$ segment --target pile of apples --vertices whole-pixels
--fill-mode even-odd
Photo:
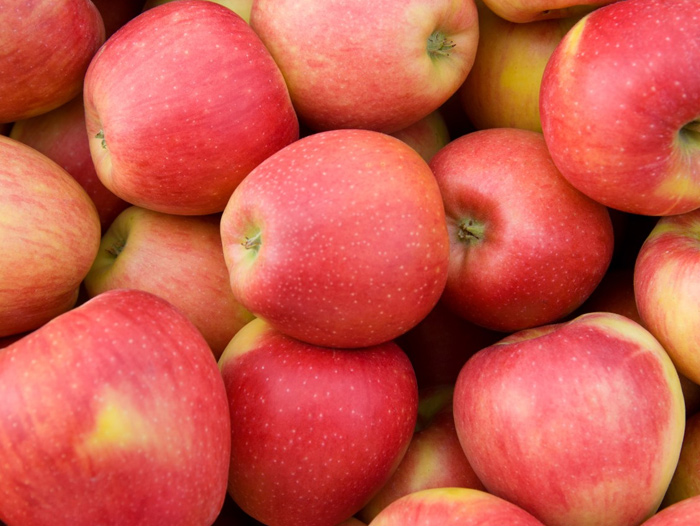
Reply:
[[[526,0],[236,0],[0,0],[0,375],[0,521],[6,526],[193,526],[230,525],[307,526],[659,526],[700,524],[700,0]]]

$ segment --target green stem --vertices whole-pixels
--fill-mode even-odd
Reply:
[[[246,236],[245,241],[240,244],[247,249],[251,249],[256,250],[260,247],[261,243],[261,232],[258,231],[254,236],[250,237]]]
[[[455,48],[456,44],[446,36],[443,32],[437,30],[428,37],[427,46],[428,55],[432,57],[445,56],[449,56],[451,51]]]
[[[485,229],[483,223],[474,220],[470,218],[463,220],[459,225],[457,235],[460,240],[466,243],[475,243],[480,241],[484,237]]]

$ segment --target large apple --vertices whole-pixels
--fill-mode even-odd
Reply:
[[[429,166],[417,152],[399,139],[371,130],[334,130],[310,135],[278,151],[249,174],[233,194],[221,218],[221,233],[234,296],[250,311],[284,333],[313,344],[336,347],[361,347],[388,341],[409,330],[428,314],[442,294],[447,274],[449,244],[444,210],[438,186]]]
[[[342,128],[362,128],[391,133],[404,128],[435,110],[459,89],[473,63],[478,41],[478,14],[473,0],[410,0],[402,2],[377,2],[369,0],[356,0],[349,4],[344,0],[256,0],[252,6],[250,24],[266,45],[285,76],[293,102],[302,121],[315,131]]]
[[[0,122],[5,123],[34,116],[62,105],[80,93],[85,73],[92,58],[105,39],[105,27],[99,11],[90,0],[13,0],[4,4],[0,11],[0,48]]]
[[[0,519],[9,526],[70,525],[210,526],[219,512],[226,495],[230,426],[226,393],[216,362],[202,336],[190,322],[169,303],[149,293],[133,290],[119,290],[106,293],[60,316],[0,352],[0,509]]]
[[[74,306],[78,297],[79,287],[90,267],[98,250],[100,239],[100,222],[95,206],[83,188],[62,168],[43,154],[24,144],[4,136],[0,136],[0,242],[3,248],[3,256],[0,260],[0,337],[21,333],[34,329]]]
[[[103,235],[99,251],[83,283],[90,298],[115,288],[133,288],[151,292],[167,300],[187,316],[202,333],[217,359],[236,332],[254,317],[234,299],[229,283],[229,277],[223,254],[219,226],[219,215],[201,216],[183,216],[161,213],[133,206],[122,212]]]
[[[444,526],[544,526],[539,520],[512,503],[480,490],[468,488],[433,488],[415,492],[405,496],[388,506],[371,522],[369,526],[423,526],[437,524]]]
[[[498,16],[479,0],[477,4],[479,15],[479,43],[474,63],[465,81],[458,92],[461,103],[468,118],[477,129],[504,127],[513,127],[541,132],[539,109],[539,94],[543,72],[547,62],[560,40],[580,17],[569,17],[522,23],[508,21]]]
[[[657,216],[683,213],[700,207],[700,63],[700,25],[693,21],[698,12],[697,0],[628,0],[601,7],[578,21],[558,45],[546,66],[541,86],[540,109],[543,132],[554,162],[562,173],[576,188],[609,207],[632,213]]]
[[[322,526],[335,525],[351,517],[384,485],[399,463],[409,445],[417,418],[418,391],[410,361],[393,341],[355,351],[317,347],[283,335],[260,318],[252,321],[235,335],[219,360],[219,364],[228,395],[231,419],[231,456],[228,492],[245,512],[268,526]]]
[[[58,163],[62,167],[80,183],[95,204],[100,220],[103,233],[121,211],[130,205],[106,188],[97,176],[90,151],[85,119],[85,115],[82,94],[70,101],[55,109],[37,116],[15,122],[9,136],[32,147]]]
[[[642,524],[641,526],[697,526],[700,522],[700,496],[689,498],[663,509]]]
[[[549,325],[517,332],[474,355],[461,370],[453,393],[456,429],[466,455],[475,472],[488,491],[524,508],[549,526],[636,526],[656,511],[669,484],[679,457],[685,425],[683,396],[678,376],[672,362],[659,342],[639,324],[623,316],[611,313],[589,313],[566,323]]]
[[[509,332],[552,322],[572,312],[590,295],[602,278],[611,260],[614,245],[612,225],[607,209],[572,187],[554,167],[541,134],[531,131],[512,128],[496,128],[469,133],[454,140],[434,156],[430,164],[440,187],[448,220],[451,248],[448,279],[441,301],[457,314],[474,323],[496,331]]]
[[[222,211],[234,188],[250,170],[275,151],[298,138],[299,127],[282,74],[263,44],[247,23],[229,9],[213,2],[197,0],[181,0],[150,9],[128,22],[109,39],[93,59],[85,78],[84,97],[91,152],[99,177],[110,190],[132,204],[167,213],[202,215]]]

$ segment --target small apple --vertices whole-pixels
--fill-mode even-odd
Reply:
[[[448,278],[441,300],[452,311],[469,321],[495,331],[510,332],[555,321],[571,313],[593,292],[608,268],[614,248],[612,224],[607,209],[572,187],[553,165],[541,133],[513,128],[494,128],[470,133],[454,140],[434,156],[430,164],[441,191],[447,216],[451,247]]]
[[[209,526],[214,522],[226,495],[230,428],[225,387],[209,347],[194,326],[169,303],[149,293],[133,290],[116,290],[105,293],[57,317],[0,352],[0,475],[0,520],[11,526],[85,526],[127,524],[131,526]]]
[[[363,347],[391,340],[413,327],[429,313],[442,293],[447,275],[449,243],[442,199],[432,170],[416,151],[397,138],[370,130],[334,130],[309,135],[277,152],[252,171],[235,190],[221,217],[221,234],[232,289],[240,304],[284,333],[312,344],[334,347]]]
[[[116,288],[130,288],[148,291],[167,300],[189,318],[204,336],[217,360],[233,335],[254,317],[236,301],[230,288],[227,268],[224,260],[219,227],[219,215],[203,216],[183,216],[161,213],[133,206],[121,212],[103,236],[98,253],[84,280],[85,289],[90,298]]]
[[[335,349],[315,346],[283,335],[261,319],[254,319],[235,335],[218,361],[228,395],[231,420],[231,451],[228,492],[243,511],[268,526],[333,526],[354,515],[388,480],[408,448],[417,418],[418,392],[413,368],[405,355],[393,341],[362,349]]]
[[[614,313],[588,313],[568,322],[519,331],[474,355],[462,368],[454,389],[454,409],[456,429],[469,463],[488,491],[524,508],[548,526],[636,526],[656,512],[666,491],[679,458],[685,425],[685,413],[682,389],[674,365],[660,343],[638,323]]]
[[[410,0],[403,2],[376,2],[369,0],[356,0],[349,4],[344,0],[256,0],[252,6],[250,24],[270,51],[286,79],[292,100],[301,120],[312,130],[321,131],[342,128],[360,128],[392,133],[409,126],[440,107],[461,85],[473,63],[478,41],[478,14],[473,0]]]
[[[84,96],[90,149],[97,173],[106,187],[131,204],[166,213],[205,215],[222,211],[233,190],[249,171],[272,153],[298,138],[299,126],[282,74],[263,44],[247,23],[229,9],[213,2],[197,0],[182,0],[155,7],[130,20],[109,39],[92,60],[85,78]]]
[[[554,162],[565,178],[585,194],[609,207],[631,213],[658,216],[680,214],[700,207],[700,60],[700,24],[696,23],[698,4],[696,0],[629,0],[615,2],[597,9],[578,21],[560,42],[547,63],[541,84],[540,111],[543,133]]]

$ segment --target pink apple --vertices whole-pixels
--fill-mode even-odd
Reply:
[[[0,337],[26,332],[38,327],[57,315],[73,307],[77,300],[80,284],[87,273],[98,250],[100,239],[100,221],[94,205],[85,191],[67,172],[49,158],[28,146],[5,136],[0,136],[0,242],[3,247],[3,256],[0,260]]]
[[[594,199],[612,208],[632,213],[657,216],[679,214],[700,207],[700,75],[700,24],[696,24],[698,5],[696,0],[631,0],[617,2],[597,9],[579,21],[560,42],[547,64],[541,86],[540,105],[543,133],[555,164],[570,183]]]
[[[510,22],[523,24],[545,20],[575,17],[580,17],[602,6],[612,3],[617,0],[498,0],[483,0],[484,4],[498,16]]]
[[[396,501],[386,508],[371,522],[369,526],[425,526],[431,524],[446,526],[489,526],[493,525],[524,526],[544,526],[539,520],[517,506],[507,501],[479,490],[466,488],[433,488],[412,493]]]
[[[679,457],[685,422],[683,396],[678,376],[672,362],[659,342],[639,324],[623,316],[611,313],[589,313],[566,323],[544,326],[515,333],[474,355],[461,370],[454,392],[454,408],[456,429],[466,455],[475,472],[488,491],[520,506],[549,526],[637,526],[656,511],[669,484]]]
[[[339,350],[311,345],[283,335],[260,318],[252,321],[235,335],[219,360],[219,364],[228,395],[231,420],[231,456],[228,492],[245,512],[268,526],[320,526],[335,525],[353,516],[390,477],[408,448],[416,421],[418,396],[415,376],[406,355],[392,342],[357,350]]]
[[[451,248],[448,279],[441,301],[454,312],[467,320],[495,331],[510,332],[555,321],[572,312],[591,294],[602,278],[611,260],[614,243],[612,225],[607,209],[570,186],[553,165],[542,136],[536,132],[511,128],[498,128],[473,132],[452,141],[433,158],[430,164],[440,187],[448,220]]]
[[[363,130],[336,130],[312,134],[279,151],[253,170],[235,191],[221,218],[221,233],[234,296],[249,310],[286,334],[314,344],[335,347],[362,347],[388,341],[409,330],[428,314],[442,293],[447,275],[449,245],[443,203],[431,169],[418,153],[399,139],[378,132]]]
[[[133,290],[118,290],[104,294],[58,317],[0,352],[0,457],[0,519],[11,526],[65,525],[210,526],[220,511],[226,493],[230,424],[225,390],[216,362],[202,336],[190,322],[169,303],[151,294]]]
[[[470,488],[483,490],[484,486],[474,473],[465,455],[456,432],[452,408],[453,385],[444,385],[421,389],[419,395],[418,423],[409,447],[396,470],[386,484],[372,498],[357,515],[368,524],[384,509],[399,498],[414,492],[432,488],[453,487]]]
[[[477,129],[512,127],[541,132],[539,109],[539,94],[543,71],[549,58],[561,39],[580,17],[568,17],[521,23],[508,21],[496,15],[479,0],[479,43],[474,63],[459,92],[460,101],[467,116]]]
[[[391,134],[393,136],[405,142],[417,151],[428,163],[439,150],[450,142],[450,136],[445,119],[440,111],[436,110],[412,124]]]
[[[98,254],[84,280],[85,289],[90,297],[118,288],[130,288],[148,291],[167,300],[189,318],[204,336],[217,360],[236,332],[254,317],[236,301],[230,288],[227,268],[224,260],[219,227],[219,215],[201,216],[184,216],[165,214],[133,206],[122,212],[103,236]]]
[[[250,14],[253,1],[251,0],[210,0],[229,8],[235,12],[247,22],[250,22]],[[142,10],[147,10],[160,5],[173,1],[174,0],[146,0]]]
[[[478,41],[478,14],[473,0],[411,0],[404,2],[376,2],[368,0],[355,0],[351,5],[343,0],[256,0],[252,6],[250,24],[266,45],[285,76],[293,102],[301,120],[316,131],[344,128],[362,128],[391,133],[406,127],[439,108],[461,85],[473,63]]]
[[[642,524],[641,526],[695,526],[700,523],[700,496],[689,498],[670,507],[663,509]]]
[[[674,474],[662,503],[662,507],[666,507],[692,497],[700,496],[700,413],[695,413],[687,419],[683,441],[679,459]]]
[[[229,9],[213,2],[182,0],[150,9],[127,23],[109,39],[94,58],[86,75],[84,92],[88,132],[92,156],[100,180],[114,193],[132,204],[166,213],[204,215],[222,211],[233,190],[249,171],[271,154],[298,138],[299,127],[282,74],[263,44],[247,23]]]
[[[95,204],[100,218],[103,233],[120,212],[126,208],[129,204],[108,190],[97,176],[90,152],[85,119],[85,115],[82,94],[67,103],[53,110],[31,118],[15,122],[9,136],[34,148],[59,164],[80,183]]]
[[[5,28],[0,34],[0,45],[3,51],[0,55],[0,122],[5,123],[34,116],[62,105],[80,93],[85,73],[92,58],[105,39],[104,23],[98,10],[90,0],[14,0],[6,3],[0,11],[0,27]]]

